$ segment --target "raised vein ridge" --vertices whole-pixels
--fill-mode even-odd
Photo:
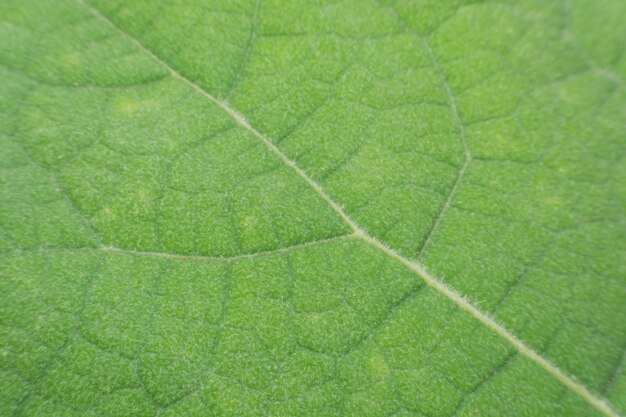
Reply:
[[[231,116],[236,123],[253,134],[257,138],[286,165],[307,183],[340,217],[351,229],[354,235],[375,247],[402,264],[419,276],[431,287],[443,295],[512,345],[519,353],[537,364],[607,417],[620,417],[618,413],[612,409],[606,401],[593,393],[584,385],[577,381],[570,375],[556,366],[522,341],[510,331],[476,306],[464,296],[449,287],[443,282],[429,273],[420,262],[406,258],[371,235],[363,228],[357,224],[329,194],[293,160],[292,160],[265,135],[257,130],[247,121],[243,115],[234,109],[226,102],[218,99],[193,81],[184,76],[146,47],[137,39],[129,34],[119,27],[92,5],[83,0],[75,0],[87,8],[93,15],[104,22],[139,49],[165,68],[171,76],[183,82],[215,104]],[[471,158],[466,160],[466,165]]]

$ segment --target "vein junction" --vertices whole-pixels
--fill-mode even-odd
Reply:
[[[430,274],[420,262],[404,257],[359,226],[328,193],[293,160],[289,157],[265,135],[257,130],[238,112],[226,102],[218,99],[193,81],[183,75],[144,46],[141,42],[124,31],[98,10],[83,0],[77,0],[95,16],[104,22],[139,49],[165,68],[172,77],[181,81],[225,111],[238,125],[250,132],[287,166],[292,170],[318,194],[352,231],[351,235],[368,243],[403,265],[423,279],[426,283],[508,342],[521,354],[537,364],[566,386],[573,391],[606,416],[620,417],[605,401],[591,392],[586,387],[528,346],[515,335],[477,307],[465,297],[449,287],[439,279]],[[429,242],[435,228],[449,205],[464,172],[472,158],[466,144],[461,124],[460,136],[464,147],[465,159],[454,185],[425,243],[420,251],[420,255]],[[458,119],[456,104],[451,92],[444,79],[442,79],[454,116]],[[427,41],[422,39],[433,63],[442,77],[441,69]],[[163,256],[169,255],[149,252],[133,252],[140,255]],[[119,252],[123,250],[103,247],[102,251]],[[245,257],[254,255],[241,255]]]

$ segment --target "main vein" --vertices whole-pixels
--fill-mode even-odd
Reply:
[[[253,134],[257,138],[287,166],[306,182],[350,228],[355,236],[377,248],[409,269],[419,276],[431,287],[453,302],[461,309],[465,311],[507,341],[522,355],[533,361],[605,415],[611,417],[620,417],[604,400],[594,394],[582,384],[528,346],[508,330],[465,298],[428,272],[420,262],[406,258],[371,235],[363,228],[357,224],[329,194],[293,160],[291,159],[266,136],[251,126],[244,116],[231,107],[228,103],[218,99],[193,81],[183,75],[142,44],[139,40],[123,30],[97,9],[84,0],[75,0],[85,7],[95,16],[103,21],[123,37],[169,71],[172,77],[178,79],[215,104],[232,117],[236,123]],[[466,155],[466,165],[472,159]]]

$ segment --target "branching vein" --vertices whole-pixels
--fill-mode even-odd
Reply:
[[[443,205],[437,215],[432,226],[417,255],[417,259],[421,259],[428,246],[429,246],[435,233],[439,227],[441,221],[449,209],[464,176],[464,175],[472,160],[472,155],[467,143],[465,133],[465,129],[459,115],[456,100],[446,79],[442,69],[429,43],[427,38],[423,38],[422,41],[431,61],[439,74],[441,82],[448,98],[452,114],[459,131],[459,136],[463,147],[464,155],[464,160],[453,185]]]

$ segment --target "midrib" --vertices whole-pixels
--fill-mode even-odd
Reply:
[[[193,81],[185,77],[145,46],[137,39],[119,27],[92,5],[83,0],[76,0],[93,14],[166,69],[171,75],[189,86],[225,111],[238,125],[252,133],[256,137],[287,166],[306,182],[350,228],[354,236],[370,244],[383,252],[391,258],[399,262],[423,279],[425,283],[440,293],[508,342],[522,355],[533,361],[603,414],[610,417],[621,417],[603,399],[593,393],[589,389],[528,346],[507,329],[477,307],[463,296],[429,273],[421,263],[403,256],[368,233],[365,229],[358,225],[328,193],[293,160],[292,160],[266,136],[250,125],[243,115],[234,109],[227,103],[218,99]],[[466,160],[463,170],[472,158],[465,146]]]

